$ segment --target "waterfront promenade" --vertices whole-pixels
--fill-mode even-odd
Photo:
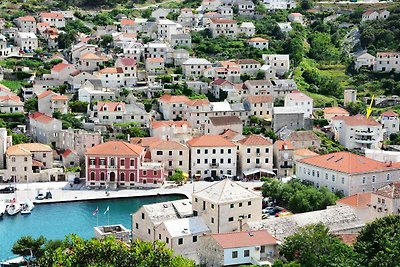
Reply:
[[[17,189],[16,194],[0,194],[0,200],[5,199],[13,199],[16,195],[17,201],[22,202],[29,200],[33,201],[35,203],[46,203],[65,202],[116,198],[137,197],[176,194],[182,194],[189,198],[191,198],[192,193],[203,189],[211,185],[216,182],[197,181],[193,184],[189,182],[181,186],[177,186],[172,183],[166,183],[163,187],[152,189],[133,189],[107,190],[102,190],[88,189],[84,186],[75,186],[72,189],[69,182],[49,182],[22,184],[16,184]],[[36,195],[40,192],[45,194],[48,190],[52,193],[52,199],[38,200],[35,199]],[[257,181],[255,182],[239,182],[240,184],[249,189],[261,186],[262,182]]]

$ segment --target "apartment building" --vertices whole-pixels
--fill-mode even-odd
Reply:
[[[376,149],[380,147],[383,139],[383,128],[381,124],[376,121],[372,119],[368,119],[362,115],[357,115],[355,116],[337,116],[332,118],[332,131],[334,132],[335,138],[338,142],[344,146],[349,149],[356,149],[363,150],[369,148]]]
[[[62,122],[59,120],[39,112],[36,112],[29,115],[29,131],[35,141],[45,144],[51,144],[54,148],[59,137],[57,136],[62,129]]]
[[[212,65],[207,59],[199,58],[189,58],[189,59],[182,63],[182,67],[184,76],[188,79],[192,79],[197,78],[203,75],[204,70],[205,70],[211,67]]]
[[[393,71],[396,72],[400,72],[400,52],[377,52],[375,64],[374,69],[376,71],[385,72],[389,72]]]
[[[172,120],[180,118],[182,118],[186,109],[186,103],[190,101],[188,97],[184,96],[176,96],[167,94],[163,94],[158,100],[159,106],[159,110],[162,115],[164,120]]]
[[[64,15],[62,13],[54,12],[48,13],[50,12],[44,12],[40,13],[40,18],[41,22],[43,22],[48,23],[50,27],[61,28],[65,27],[66,22],[65,19]]]
[[[194,132],[192,128],[190,123],[186,121],[174,121],[150,121],[150,136],[158,138],[165,141],[169,140],[176,141],[181,143],[185,143],[187,141],[191,139]]]
[[[275,171],[276,169],[276,174],[278,178],[284,177],[288,177],[293,175],[294,165],[294,151],[295,149],[293,145],[290,141],[277,140],[274,144],[273,147],[273,152],[274,156],[273,156]]]
[[[38,106],[39,112],[46,114],[46,115],[51,116],[55,112],[59,112],[62,114],[66,114],[68,111],[68,97],[64,95],[61,95],[50,90],[47,90],[37,96],[38,100]]]
[[[16,19],[15,22],[18,27],[18,30],[21,32],[30,32],[35,33],[37,29],[36,19],[32,16],[24,16]]]
[[[236,21],[232,19],[218,18],[211,18],[210,21],[209,29],[211,30],[212,36],[212,37],[216,38],[214,37],[224,36],[233,38],[234,37],[238,34],[238,26]]]
[[[399,132],[400,121],[399,120],[399,116],[396,112],[392,111],[387,111],[380,114],[380,122],[382,123],[385,136],[387,137],[391,135],[390,134]]]
[[[238,145],[239,158],[238,165],[238,174],[248,178],[256,177],[261,178],[258,176],[262,175],[266,176],[270,175],[274,175],[273,168],[273,146],[272,141],[260,135],[249,135],[244,138],[236,142]]]
[[[316,187],[325,186],[332,191],[339,191],[346,196],[364,192],[373,191],[392,182],[399,180],[400,166],[398,163],[382,162],[371,159],[348,152],[338,152],[302,159],[296,162],[296,176],[303,180],[313,182]]]
[[[102,137],[100,132],[91,132],[79,129],[64,129],[59,132],[58,136],[58,140],[55,146],[60,149],[70,149],[76,152],[82,162],[84,160],[84,156],[87,149],[96,145],[102,143]]]
[[[189,148],[185,145],[175,141],[171,141],[167,140],[168,141],[156,141],[149,145],[149,149],[151,156],[152,161],[159,162],[163,164],[166,175],[170,176],[174,174],[176,169],[178,169],[185,173],[189,173]]]
[[[187,144],[190,149],[190,167],[191,175],[195,175],[196,179],[203,179],[206,177],[213,177],[227,175],[236,176],[237,160],[236,145],[219,135],[201,135],[203,136],[196,137],[188,141]]]
[[[271,66],[272,68],[276,70],[276,74],[280,76],[284,74],[289,71],[290,64],[289,55],[274,54],[270,54],[268,55],[264,54],[262,57],[266,64]]]
[[[151,187],[157,187],[164,182],[164,173],[162,164],[155,162],[144,162],[145,150],[142,146],[135,145],[121,141],[109,141],[87,149],[85,155],[86,177],[86,185],[93,187],[104,187],[109,188],[142,186]]]
[[[14,40],[16,46],[23,50],[34,50],[38,48],[38,39],[34,32],[17,32],[15,37]]]

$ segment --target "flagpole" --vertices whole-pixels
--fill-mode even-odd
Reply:
[[[99,226],[98,217],[98,212],[96,213],[97,221],[97,226]]]

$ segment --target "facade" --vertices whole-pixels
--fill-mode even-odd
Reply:
[[[86,150],[99,144],[102,143],[102,138],[100,132],[89,132],[84,130],[78,129],[67,129],[59,131],[58,138],[56,145],[57,148],[66,150],[71,149],[77,153],[81,161],[83,161]]]
[[[160,75],[165,73],[164,62],[165,62],[164,58],[159,57],[161,58],[154,57],[156,58],[147,58],[145,62],[145,68],[148,75]]]
[[[3,113],[7,113],[24,112],[24,104],[20,99],[18,96],[7,95],[5,96],[0,96],[0,112]]]
[[[386,137],[390,136],[390,134],[394,133],[398,133],[399,131],[400,122],[399,121],[398,114],[393,111],[387,111],[380,114],[380,120],[383,126],[384,133]]]
[[[62,114],[66,114],[68,111],[68,97],[64,95],[61,95],[50,90],[47,90],[37,96],[38,100],[38,104],[39,112],[43,113],[51,117],[53,113],[57,111],[61,113]]]
[[[255,37],[250,39],[246,42],[251,46],[260,49],[268,49],[269,47],[269,40],[265,39],[266,38]]]
[[[34,140],[40,143],[47,144],[51,144],[54,148],[58,139],[58,135],[62,128],[62,122],[59,120],[51,117],[45,114],[38,112],[29,115],[29,130]]]
[[[270,121],[272,120],[273,102],[273,97],[270,95],[252,95],[244,98],[243,103],[245,107],[245,108],[251,111],[250,113],[252,116],[256,116],[264,119]]]
[[[358,53],[354,55],[355,69],[358,70],[362,67],[366,67],[371,69],[375,66],[376,62],[376,57],[372,55],[365,51]]]
[[[189,59],[182,63],[183,72],[184,76],[188,79],[199,77],[203,75],[204,70],[211,67],[212,65],[208,60],[200,58],[189,58]]]
[[[332,130],[335,135],[335,139],[344,146],[349,149],[357,149],[361,150],[368,149],[376,149],[380,147],[383,139],[383,128],[381,124],[376,121],[372,119],[367,119],[361,115],[354,116],[337,116],[332,119]]]
[[[186,121],[174,121],[150,121],[150,136],[154,137],[158,137],[160,139],[165,141],[170,140],[179,142],[184,143],[192,138],[193,132],[192,128],[190,123]]]
[[[295,149],[290,141],[286,141],[278,140],[274,143],[273,148],[274,158],[274,166],[276,171],[277,177],[281,178],[282,177],[288,177],[293,175],[294,161],[294,151]]]
[[[303,24],[304,22],[303,18],[305,17],[300,13],[291,13],[288,15],[288,19],[291,23],[292,22]]]
[[[18,30],[21,32],[30,32],[35,33],[36,31],[36,19],[32,16],[22,16],[24,17],[20,17],[15,20],[17,27],[18,25]]]
[[[247,74],[253,76],[255,76],[260,69],[261,68],[261,64],[257,60],[251,59],[237,59],[239,60],[235,60],[235,62],[240,68],[240,74]]]
[[[380,215],[378,216],[383,216],[391,214],[398,215],[400,214],[400,182],[393,182],[379,188],[371,194],[371,201],[370,206]]]
[[[284,9],[288,9],[295,8],[296,6],[296,2],[292,0],[263,0],[264,6],[265,4],[266,9],[271,10]]]
[[[25,50],[34,50],[38,48],[38,39],[34,32],[17,32],[14,41],[15,43],[20,49]]]
[[[242,132],[243,124],[241,120],[238,116],[225,116],[221,117],[209,117],[209,120],[206,122],[205,127],[205,133],[208,134],[213,135],[217,135],[222,134],[226,130],[230,129],[235,131],[241,134]]]
[[[212,35],[212,37],[224,36],[229,37],[235,37],[238,33],[238,28],[237,23],[236,21],[232,19],[218,18],[214,18],[210,20],[210,28]]]
[[[324,113],[324,118],[330,122],[331,122],[333,117],[338,116],[348,116],[350,115],[348,111],[340,107],[327,107],[323,109]]]
[[[290,64],[289,55],[270,54],[268,55],[263,55],[263,59],[267,65],[269,65],[274,69],[276,70],[276,74],[280,76],[289,71]]]
[[[386,10],[366,10],[362,15],[361,23],[362,22],[376,20],[383,19],[383,20],[388,18],[390,14],[390,12]]]
[[[296,130],[309,128],[310,127],[306,126],[304,115],[303,111],[302,111],[295,107],[274,107],[273,110],[273,130],[276,132],[282,129]]]
[[[152,161],[159,162],[163,164],[165,174],[169,176],[173,175],[176,169],[180,170],[184,173],[189,173],[189,148],[185,145],[175,141],[170,141],[161,141],[160,142],[156,141],[150,145],[149,151],[150,151]]]
[[[190,101],[186,96],[176,96],[165,94],[158,99],[160,113],[163,115],[164,120],[173,120],[178,118],[182,118],[186,109],[186,103]]]
[[[291,133],[290,134],[286,140],[286,141],[290,141],[295,149],[308,148],[320,148],[321,144],[321,139],[312,131],[295,131]]]
[[[201,217],[212,233],[227,233],[240,230],[243,225],[248,222],[261,220],[262,199],[261,195],[255,193],[228,179],[224,179],[224,180],[197,192],[193,193],[192,198],[193,215]]]
[[[259,230],[257,231],[248,231],[217,234],[207,234],[201,237],[199,250],[200,256],[200,262],[202,266],[213,266],[217,267],[224,266],[252,264],[263,266],[271,266],[274,257],[278,256],[278,249],[277,251],[278,241],[266,230]]]
[[[272,141],[260,135],[250,135],[238,141],[237,140],[238,148],[238,152],[239,158],[238,163],[239,175],[247,176],[256,174],[273,175],[273,146]]]
[[[206,177],[213,177],[227,175],[236,176],[237,160],[236,149],[237,151],[236,145],[219,135],[204,135],[191,139],[187,143],[190,149],[190,167],[191,175],[196,177],[196,179],[203,179]]]
[[[400,72],[400,52],[377,52],[376,59],[376,63],[374,69],[376,71],[385,72],[389,72],[393,71],[396,72]]]
[[[326,186],[330,191],[339,191],[347,196],[363,192],[373,191],[394,181],[398,181],[398,176],[400,169],[398,163],[391,163],[381,162],[348,152],[337,152],[300,160],[296,162],[296,176],[303,180],[313,182],[316,187]]]
[[[65,18],[63,14],[61,13],[56,12],[46,13],[48,12],[44,12],[40,14],[41,23],[42,22],[44,22],[49,24],[49,26],[57,28],[61,28],[65,27]]]
[[[96,187],[116,188],[119,187],[133,187],[138,185],[142,186],[157,187],[164,182],[164,173],[162,164],[153,162],[146,163],[144,159],[145,154],[145,150],[143,147],[131,144],[121,141],[110,141],[87,149],[85,154],[86,176],[86,182],[87,186]]]

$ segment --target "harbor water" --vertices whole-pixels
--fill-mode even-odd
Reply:
[[[97,218],[99,225],[116,224],[122,224],[129,229],[131,229],[131,214],[137,211],[143,205],[173,200],[184,199],[184,195],[167,195],[163,196],[143,197],[99,200],[48,204],[37,204],[30,215],[26,215],[4,216],[0,221],[0,261],[7,259],[13,255],[11,251],[12,246],[15,241],[22,236],[29,235],[36,237],[42,235],[49,239],[63,239],[66,234],[74,233],[85,238],[89,238],[93,237],[93,227],[97,225]],[[98,213],[94,217],[93,213],[98,207]],[[104,213],[109,206],[109,213]]]

